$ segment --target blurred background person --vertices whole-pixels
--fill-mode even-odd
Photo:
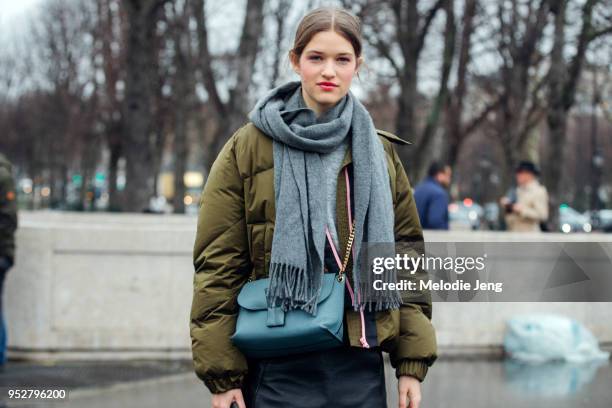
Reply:
[[[521,161],[515,171],[516,183],[517,187],[513,189],[505,196],[500,199],[500,203],[505,211],[505,222],[509,231],[527,232],[532,231],[541,231],[540,224],[545,222],[548,218],[548,194],[546,188],[540,184],[537,178],[540,172],[536,165],[530,161]]]
[[[13,264],[14,258],[14,235],[17,225],[17,215],[16,196],[11,164],[5,156],[0,153],[0,367],[4,365],[6,361],[6,348],[7,338],[2,306],[2,295],[4,280],[6,274]]]
[[[421,224],[423,229],[430,229],[449,230],[449,217],[448,213],[449,195],[446,190],[450,187],[452,175],[451,167],[447,164],[439,162],[433,162],[428,169],[428,174],[427,178],[417,185],[414,191],[414,196],[416,203]]]

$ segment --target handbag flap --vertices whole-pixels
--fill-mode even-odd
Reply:
[[[269,278],[265,278],[246,283],[243,287],[238,296],[237,301],[240,306],[246,309],[253,310],[267,310],[266,291],[269,284]],[[320,295],[317,303],[319,304],[325,300],[331,295],[336,278],[336,274],[330,273],[324,273],[322,282]]]

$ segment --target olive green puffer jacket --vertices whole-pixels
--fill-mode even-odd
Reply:
[[[195,271],[193,299],[190,318],[190,331],[195,372],[213,394],[240,387],[247,370],[246,358],[229,340],[234,332],[238,310],[237,295],[246,281],[268,277],[275,218],[272,140],[249,122],[235,133],[225,145],[213,164],[201,197],[196,238],[193,255]],[[432,307],[429,293],[420,293],[419,302],[405,301],[399,310],[375,312],[377,344],[390,353],[391,363],[396,369],[396,375],[411,375],[422,381],[436,358],[436,341],[431,319]],[[409,181],[391,141],[402,144],[409,143],[388,132],[378,131],[386,151],[395,215],[395,238],[397,242],[404,241],[422,243],[422,232]],[[341,248],[345,248],[348,237],[348,222],[339,222],[346,217],[346,185],[339,178],[337,198],[338,230]],[[360,347],[360,317],[358,312],[347,309],[345,313],[345,328],[351,345]],[[351,165],[351,154],[348,148],[339,176],[345,167]],[[408,278],[400,274],[399,279]]]

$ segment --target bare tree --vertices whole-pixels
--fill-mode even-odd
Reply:
[[[225,102],[221,99],[212,65],[213,57],[209,50],[204,0],[193,0],[193,5],[198,34],[199,63],[202,74],[203,84],[208,94],[209,100],[219,120],[216,132],[204,141],[208,147],[205,160],[210,168],[214,158],[228,138],[231,132],[243,123],[248,109],[248,96],[252,80],[252,70],[259,52],[259,42],[263,26],[264,13],[263,15],[264,0],[247,0],[245,18],[239,44],[233,61],[236,71],[236,80],[229,92],[229,99]]]
[[[273,65],[273,69],[270,86],[272,88],[276,87],[279,76],[280,62],[283,55],[283,39],[285,35],[286,22],[290,10],[291,2],[288,0],[278,0],[274,11],[273,12],[273,16],[276,27],[274,42],[275,44],[275,49]]]
[[[491,102],[485,108],[483,112],[495,113],[487,118],[490,122],[489,134],[497,138],[503,153],[501,186],[504,191],[510,183],[511,170],[526,153],[526,146],[531,134],[543,117],[545,104],[542,97],[542,89],[544,82],[538,75],[539,67],[543,60],[543,54],[540,49],[549,11],[549,0],[543,0],[524,4],[516,0],[498,2],[496,11],[499,28],[497,31],[498,53],[502,61],[499,73],[487,78],[481,78],[481,88],[490,95]]]
[[[49,137],[32,139],[32,143],[42,143],[47,146],[38,160],[42,160],[42,171],[41,175],[31,174],[32,178],[51,187],[51,205],[63,206],[66,200],[68,177],[73,170],[81,177],[78,208],[83,208],[87,198],[86,191],[93,180],[89,177],[93,172],[99,152],[96,148],[95,113],[97,105],[97,85],[93,72],[95,28],[95,10],[91,4],[82,1],[73,3],[52,0],[45,4],[40,24],[33,26],[33,35],[37,40],[35,49],[39,55],[41,73],[45,79],[41,85],[44,90],[37,102],[45,105],[46,109],[42,110],[43,117],[39,118],[46,126],[45,132]]]
[[[457,67],[457,75],[456,84],[449,96],[446,106],[446,130],[448,149],[446,156],[448,162],[452,167],[456,164],[461,146],[465,140],[476,128],[487,113],[480,114],[467,125],[462,120],[465,104],[465,99],[468,89],[468,66],[471,60],[471,53],[472,39],[474,31],[474,21],[478,6],[478,0],[465,0],[461,28]]]
[[[128,26],[127,33],[126,64],[125,95],[123,103],[123,145],[126,162],[126,193],[124,197],[123,209],[127,211],[140,212],[147,208],[149,199],[154,189],[154,181],[150,172],[152,157],[150,146],[150,133],[152,129],[152,104],[157,66],[155,47],[155,30],[161,8],[169,0],[127,0],[123,3],[126,9]]]
[[[565,60],[564,53],[566,46],[567,14],[568,0],[555,1],[551,11],[554,16],[554,38],[548,75],[549,107],[547,115],[547,121],[549,132],[549,147],[544,174],[545,183],[549,189],[551,208],[551,223],[556,230],[558,213],[559,195],[562,184],[561,171],[564,161],[564,148],[568,117],[568,113],[575,101],[576,88],[583,68],[587,48],[592,41],[601,36],[612,33],[612,26],[609,14],[607,20],[609,25],[598,27],[594,24],[594,11],[597,5],[602,5],[603,10],[609,12],[611,5],[609,1],[587,0],[584,4],[580,14],[581,28],[577,37],[575,51],[569,60]]]
[[[117,91],[118,85],[124,81],[125,73],[125,46],[123,34],[125,27],[125,16],[117,0],[97,0],[98,27],[97,38],[100,43],[98,49],[99,54],[100,68],[104,75],[104,80],[100,88],[102,93],[99,113],[100,119],[104,125],[106,142],[109,152],[108,172],[107,177],[108,181],[109,209],[112,211],[121,209],[121,202],[117,186],[118,164],[123,152],[122,128],[123,124],[121,98]]]
[[[192,66],[191,39],[189,25],[190,10],[185,2],[179,8],[175,3],[173,9],[172,30],[175,72],[173,78],[173,94],[174,136],[174,188],[173,203],[174,213],[185,213],[184,195],[186,190],[184,180],[188,155],[187,131],[189,118],[194,105],[193,96],[194,80]]]
[[[412,175],[415,180],[421,179],[424,175],[426,167],[429,164],[427,158],[432,157],[431,150],[434,140],[435,134],[439,124],[441,115],[449,97],[448,84],[454,59],[456,35],[456,30],[454,6],[454,0],[446,0],[443,5],[446,20],[444,34],[444,46],[442,54],[442,63],[441,74],[439,80],[438,91],[427,116],[425,125],[416,148],[410,151],[410,161],[413,165]]]
[[[430,7],[421,12],[418,7],[425,2],[398,0],[389,1],[373,0],[365,0],[361,2],[341,1],[343,6],[352,10],[362,20],[364,37],[375,49],[380,57],[389,63],[400,90],[397,100],[397,112],[395,130],[399,135],[412,141],[416,145],[407,150],[400,150],[400,155],[411,164],[406,168],[411,178],[416,180],[425,167],[423,153],[431,148],[431,137],[435,132],[447,92],[448,80],[454,53],[455,24],[454,17],[454,2],[450,0],[442,0],[432,1]],[[444,10],[446,17],[441,75],[438,93],[422,129],[418,130],[416,113],[419,96],[417,89],[417,79],[420,57],[423,50],[426,38],[429,34],[434,20],[440,10]]]

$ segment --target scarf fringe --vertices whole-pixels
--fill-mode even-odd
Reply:
[[[369,273],[363,276],[357,271],[361,269],[361,262],[358,260],[353,268],[353,277],[356,287],[360,289],[361,296],[358,303],[356,296],[352,305],[354,310],[357,311],[362,307],[368,311],[381,311],[393,309],[398,309],[404,303],[398,290],[389,290],[379,291],[374,289],[374,281],[375,275]],[[397,282],[397,272],[394,268],[385,272],[382,276],[376,277],[384,282]]]
[[[398,293],[394,293],[386,297],[375,297],[374,299],[363,296],[360,303],[355,296],[354,300],[351,305],[354,311],[359,311],[362,306],[366,311],[382,311],[394,309],[398,309],[404,303]]]
[[[309,279],[306,269],[285,263],[270,263],[270,280],[266,296],[268,306],[279,307],[286,312],[293,309],[302,310],[312,315],[316,315],[320,287],[315,288],[313,280]],[[359,282],[358,286],[362,295],[359,300],[355,296],[352,305],[354,310],[358,311],[361,307],[368,311],[380,311],[399,308],[403,303],[399,291],[374,291],[371,283]],[[388,281],[393,281],[394,272],[388,272]]]
[[[306,269],[284,263],[270,263],[270,280],[267,293],[267,303],[269,307],[280,307],[284,312],[294,309],[303,310],[309,314],[316,315],[319,287],[315,287],[315,282],[309,278]]]

